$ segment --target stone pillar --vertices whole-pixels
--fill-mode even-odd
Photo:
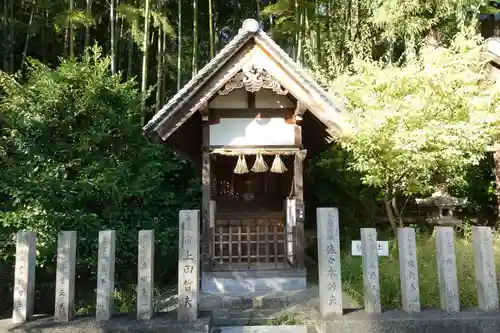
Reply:
[[[362,228],[361,231],[362,253],[362,263],[364,287],[364,297],[365,311],[369,313],[381,313],[380,293],[378,261],[377,242],[377,238],[376,229],[372,228]]]
[[[55,304],[54,319],[57,321],[70,321],[74,307],[75,283],[76,255],[77,239],[77,231],[61,231],[58,236],[57,259],[56,287],[55,292]]]
[[[153,315],[154,311],[153,306],[154,284],[154,245],[155,239],[153,230],[140,230],[138,238],[138,275],[137,298],[137,317],[140,321],[142,319],[149,320]]]
[[[495,311],[499,310],[498,295],[495,266],[493,248],[492,232],[490,227],[480,227],[474,226],[472,230],[473,245],[475,264],[476,285],[478,304],[480,309],[487,311]]]
[[[420,312],[419,276],[418,273],[417,250],[416,243],[415,230],[412,228],[398,228],[398,248],[399,252],[400,274],[402,305],[404,311],[409,312]]]
[[[337,208],[317,208],[318,255],[319,277],[320,312],[323,317],[332,314],[343,314],[342,299],[341,268],[340,257],[339,226],[339,216]]]
[[[16,240],[16,250],[14,283],[13,312],[12,321],[15,323],[23,323],[32,319],[34,312],[34,298],[36,258],[36,233],[29,231],[21,231],[17,233]]]
[[[178,300],[179,304],[178,315],[178,320],[189,321],[197,320],[198,310],[198,301],[200,274],[199,271],[199,250],[200,252],[199,239],[200,214],[199,210],[181,210],[179,214],[179,250],[178,273]]]
[[[113,309],[114,276],[115,264],[115,252],[116,232],[113,230],[99,231],[99,244],[98,261],[97,284],[96,320],[99,321],[109,320],[112,315]]]
[[[451,312],[458,312],[460,309],[458,283],[457,276],[456,259],[454,243],[454,232],[452,227],[436,227],[436,248],[438,274],[440,289],[440,294],[441,308],[446,311]]]

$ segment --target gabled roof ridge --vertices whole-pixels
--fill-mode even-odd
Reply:
[[[171,118],[178,113],[180,108],[198,91],[201,86],[211,79],[216,72],[224,65],[252,38],[258,43],[266,47],[276,60],[282,63],[292,77],[293,77],[310,93],[316,95],[319,103],[317,106],[324,110],[330,109],[321,116],[315,113],[316,116],[322,118],[324,123],[338,123],[336,114],[340,113],[343,103],[339,102],[335,96],[330,96],[316,81],[312,76],[308,73],[296,62],[264,31],[259,27],[259,23],[253,19],[248,19],[243,22],[242,27],[234,38],[211,60],[176,93],[152,118],[142,129],[149,135],[152,135]],[[178,128],[190,115],[186,115],[174,125],[174,124],[169,125],[173,128]]]
[[[168,112],[170,108],[177,104],[185,102],[190,96],[186,96],[192,89],[209,80],[212,72],[216,70],[230,59],[231,55],[238,51],[238,49],[250,39],[255,33],[251,31],[240,29],[239,33],[213,58],[194,76],[158,111],[144,127],[145,131],[157,125],[158,121],[162,120],[163,117],[168,117]]]
[[[306,83],[317,92],[324,101],[338,112],[339,112],[338,106],[341,103],[337,104],[332,103],[332,99],[336,99],[318,84],[314,78],[301,66],[286,53],[268,34],[261,30],[257,32],[256,36],[261,39],[266,43],[275,51],[286,61],[288,66],[301,75],[304,80],[304,83]]]

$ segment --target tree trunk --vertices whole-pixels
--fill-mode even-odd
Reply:
[[[41,31],[42,39],[42,59],[43,63],[47,63],[47,31],[48,19],[48,15],[47,11],[44,11],[43,15],[42,32]]]
[[[126,52],[127,44],[125,41],[127,36],[125,21],[122,19],[118,21],[120,26],[119,31],[117,43],[117,54],[116,58],[117,64],[117,71],[121,66],[123,63],[124,65],[124,56]],[[118,1],[117,3],[117,7],[119,5]]]
[[[181,88],[182,82],[182,67],[181,69],[182,63],[182,0],[178,0],[178,36],[177,63],[177,90],[178,92]]]
[[[4,6],[3,15],[4,15],[2,35],[2,45],[4,50],[2,53],[3,57],[3,67],[2,67],[5,72],[10,72],[9,69],[9,56],[8,58],[9,50],[9,39],[10,41],[9,33],[10,29],[9,28],[10,21],[9,12],[10,14],[9,7],[9,0],[4,0]]]
[[[145,10],[144,14],[145,20],[143,42],[143,55],[142,70],[142,74],[141,93],[145,93],[147,89],[148,69],[148,52],[149,30],[150,6],[150,0],[145,0]],[[143,127],[145,123],[146,113],[146,102],[147,101],[143,100],[141,108],[141,124]]]
[[[392,208],[392,200],[388,194],[385,194],[384,204],[387,216],[389,220],[390,225],[396,235],[397,235],[398,228],[395,216],[394,215]]]
[[[63,56],[66,57],[68,56],[68,44],[69,28],[68,26],[65,30],[64,38],[63,49]]]
[[[261,15],[260,11],[261,13],[260,4],[260,0],[256,0],[256,9],[257,13],[256,18],[257,16],[257,21],[258,21],[260,25],[261,23]]]
[[[391,203],[395,216],[397,216],[399,223],[399,227],[404,227],[403,217],[402,216],[402,212],[398,207],[396,196],[393,196]]]
[[[270,30],[269,35],[272,39],[273,37],[273,31],[272,29],[274,24],[273,15],[269,15],[269,32]]]
[[[116,11],[115,0],[110,0],[110,44],[111,66],[111,72],[113,75],[116,74],[117,70],[116,65],[116,54],[115,31],[116,33],[115,24],[115,15]]]
[[[198,15],[197,0],[193,0],[193,43],[192,64],[192,76],[196,75],[198,71]]]
[[[68,27],[69,49],[69,56],[74,59],[74,32],[73,27],[72,16],[74,9],[74,0],[69,0],[69,8]]]
[[[10,58],[9,64],[10,70],[8,70],[12,73],[14,73],[15,69],[14,65],[15,53],[14,55],[15,49],[14,26],[15,18],[15,1],[10,2],[10,20],[11,24],[10,25],[9,42]]]
[[[321,53],[321,26],[319,10],[320,3],[316,0],[315,3],[315,33],[315,47],[316,65],[319,66],[321,65],[321,58],[322,60]]]
[[[212,0],[210,0],[208,1],[209,9],[209,32],[210,52],[210,59],[212,59],[215,55],[214,35],[213,34],[213,8]]]
[[[131,28],[130,31],[128,33],[128,50],[127,69],[127,80],[130,80],[132,77],[132,66],[134,59],[134,43]]]
[[[157,45],[158,49],[157,60],[157,77],[156,100],[156,111],[157,111],[161,108],[162,104],[162,98],[163,76],[163,46],[162,35],[165,33],[162,33],[161,29],[158,30]]]
[[[438,30],[436,27],[431,27],[428,31],[425,38],[425,46],[427,47],[434,48],[434,49],[438,47],[440,42],[440,40]]]
[[[299,0],[295,0],[295,12],[296,28],[297,30],[295,34],[295,61],[299,61],[300,55],[300,43],[301,39],[300,32],[301,31],[300,24],[301,15],[300,4]]]
[[[20,68],[22,69],[24,66],[25,60],[27,56],[28,48],[29,44],[29,40],[31,33],[33,22],[34,13],[36,6],[36,0],[33,0],[31,12],[26,35],[25,43],[23,51],[21,63]]]
[[[87,48],[89,47],[90,39],[90,26],[86,24],[85,29],[84,50],[84,52],[87,52]],[[92,1],[93,0],[86,0],[86,11],[90,18],[91,13]]]

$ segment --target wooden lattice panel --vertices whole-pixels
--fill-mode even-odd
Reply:
[[[251,225],[250,221],[247,221],[246,226],[240,225],[222,225],[214,227],[213,237],[214,255],[214,270],[218,267],[228,267],[231,269],[245,268],[245,265],[266,264],[272,264],[277,268],[281,267],[286,263],[285,230],[283,226],[278,224],[270,225]]]

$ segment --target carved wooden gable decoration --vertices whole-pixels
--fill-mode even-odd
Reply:
[[[260,28],[258,22],[252,19],[248,19],[244,23],[238,34],[167,103],[148,123],[144,128],[149,137],[162,141],[166,140],[199,111],[203,111],[215,98],[219,98],[243,91],[265,95],[266,91],[271,92],[277,96],[292,96],[297,102],[297,109],[306,110],[310,112],[333,133],[343,131],[345,127],[340,113],[341,109],[340,103],[334,100]]]
[[[251,68],[244,68],[226,83],[223,88],[218,91],[219,95],[226,95],[235,89],[242,88],[249,92],[258,92],[261,88],[270,89],[280,95],[287,95],[288,91],[274,78],[263,68],[258,68],[253,63]]]

